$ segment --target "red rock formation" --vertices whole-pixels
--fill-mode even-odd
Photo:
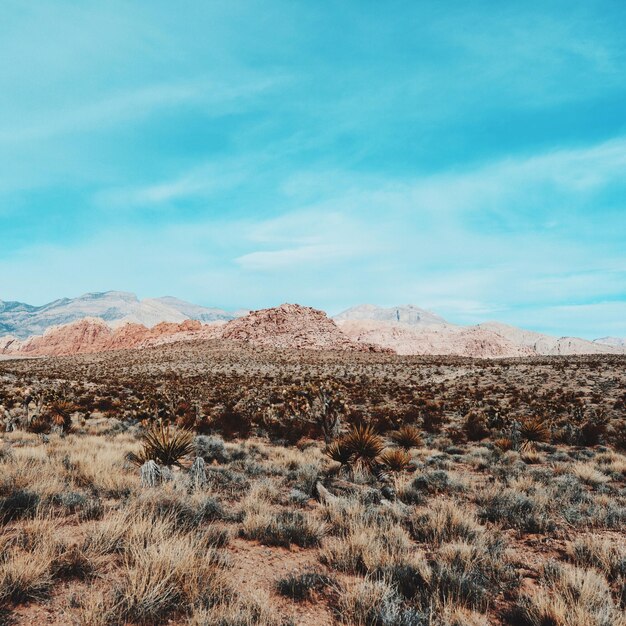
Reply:
[[[179,323],[161,323],[149,329],[140,324],[129,323],[113,329],[100,319],[87,318],[66,325],[49,328],[42,336],[31,337],[23,342],[7,341],[0,345],[0,354],[24,356],[64,355],[126,349],[140,348],[179,341],[203,339],[223,339],[248,342],[256,345],[281,349],[345,350],[366,351],[392,351],[363,342],[356,342],[347,337],[324,312],[299,305],[285,304],[279,307],[252,312],[244,317],[226,323],[216,322],[205,324],[189,320]]]
[[[241,318],[228,322],[223,329],[222,338],[237,341],[245,341],[257,345],[280,349],[347,350],[366,351],[383,351],[383,349],[369,344],[360,344],[349,339],[323,311],[295,304],[284,304],[278,307],[254,311]]]
[[[22,342],[9,337],[0,343],[0,354],[22,356],[53,356],[147,347],[175,341],[203,338],[211,339],[219,336],[219,329],[224,324],[217,322],[204,325],[196,321],[188,320],[181,323],[162,323],[150,329],[140,324],[129,323],[112,330],[103,320],[96,318],[86,318],[69,324],[49,328],[42,336],[33,336]]]

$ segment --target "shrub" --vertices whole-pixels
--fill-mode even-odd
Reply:
[[[334,461],[338,463],[343,467],[348,465],[352,457],[352,450],[340,439],[329,444],[324,451],[324,454]]]
[[[489,434],[489,428],[488,430],[486,419],[484,415],[475,411],[471,411],[464,417],[463,430],[466,436],[469,441],[479,441],[484,438]]]
[[[326,532],[325,525],[317,521],[311,516],[300,511],[290,511],[286,510],[267,517],[261,514],[248,514],[244,519],[240,534],[247,539],[253,539],[267,545],[288,547],[293,544],[303,547],[317,546]]]
[[[409,520],[409,528],[412,535],[416,540],[437,544],[462,539],[473,540],[484,530],[471,512],[462,510],[457,503],[450,501],[444,501],[438,500],[428,509],[414,513]]]
[[[515,621],[525,626],[544,626],[548,624],[556,626],[568,626],[573,623],[588,626],[624,625],[623,615],[612,599],[610,589],[605,579],[593,569],[586,570],[567,565],[550,562],[544,566],[540,580],[541,588],[533,593],[521,595],[515,609]]]
[[[416,427],[411,425],[403,425],[396,431],[391,432],[389,435],[389,439],[399,447],[409,451],[412,448],[421,447],[423,440],[420,430]]]
[[[310,598],[314,592],[319,592],[332,584],[332,579],[326,575],[315,572],[308,572],[298,575],[291,575],[281,579],[276,584],[276,590],[282,595],[299,601]]]
[[[351,431],[341,440],[350,453],[350,464],[356,467],[370,472],[378,462],[378,458],[384,448],[384,443],[382,438],[368,425],[359,425],[352,427]]]
[[[542,419],[538,417],[533,417],[522,420],[519,431],[520,437],[525,444],[542,443],[546,443],[550,441],[551,435],[549,428],[547,427]]]
[[[556,526],[545,503],[524,493],[519,492],[509,488],[504,489],[495,488],[479,497],[479,502],[482,506],[479,514],[480,518],[487,521],[504,523],[507,527],[533,533],[550,532],[554,530]]]
[[[200,435],[195,437],[194,442],[194,447],[196,456],[203,458],[205,462],[209,463],[216,461],[221,464],[229,462],[231,458],[225,447],[224,441],[220,438],[215,436],[210,436]]]
[[[399,473],[408,470],[411,466],[411,456],[405,449],[387,449],[380,454],[379,461],[385,470]]]
[[[40,502],[40,496],[30,491],[21,489],[12,493],[5,497],[0,497],[0,523],[6,523],[17,519],[21,519],[27,517],[32,517],[35,513]]]
[[[139,455],[131,454],[129,459],[138,465],[143,465],[146,461],[151,460],[167,467],[175,466],[182,467],[181,462],[182,458],[192,452],[194,448],[194,436],[192,432],[184,430],[174,430],[160,422],[152,427],[144,433],[142,450]]]
[[[594,567],[600,571],[611,581],[616,581],[622,578],[626,578],[626,550],[618,543],[588,534],[569,543],[566,550],[568,559],[578,567]]]

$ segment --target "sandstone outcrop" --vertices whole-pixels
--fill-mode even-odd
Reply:
[[[278,307],[254,311],[243,317],[227,323],[223,328],[222,338],[239,341],[245,341],[257,345],[280,349],[290,348],[301,349],[331,350],[383,351],[383,348],[366,343],[353,341],[344,334],[333,320],[320,310],[295,304],[284,304]]]

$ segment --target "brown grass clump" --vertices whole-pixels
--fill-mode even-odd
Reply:
[[[522,594],[517,605],[517,618],[525,626],[544,626],[548,624],[555,626],[625,626],[626,617],[621,609],[614,603],[608,583],[605,578],[592,568],[587,570],[569,565],[552,562],[544,566],[541,581],[541,588],[531,594]]]
[[[412,536],[419,541],[426,541],[437,545],[446,542],[463,539],[472,540],[481,534],[484,530],[472,513],[459,507],[457,503],[447,500],[437,500],[427,509],[416,511],[410,519],[410,528]]]
[[[421,446],[423,442],[423,438],[421,432],[416,426],[410,425],[403,425],[396,431],[392,431],[389,435],[389,439],[399,447],[407,451],[413,448],[416,448]]]
[[[609,581],[617,581],[621,579],[626,579],[626,546],[614,541],[591,535],[584,535],[569,543],[566,550],[568,559],[578,567],[593,567],[603,573]]]

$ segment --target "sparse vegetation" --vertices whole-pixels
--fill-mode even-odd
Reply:
[[[275,353],[243,348],[232,354],[192,343],[121,354],[113,353],[0,364],[0,415],[8,415],[0,453],[0,606],[9,624],[35,623],[41,606],[75,624],[274,626],[326,624],[468,626],[504,623],[520,626],[621,625],[626,604],[626,459],[622,451],[626,377],[623,358],[609,357],[484,361],[366,355]],[[154,460],[160,477],[153,487],[141,486],[139,465]]]

